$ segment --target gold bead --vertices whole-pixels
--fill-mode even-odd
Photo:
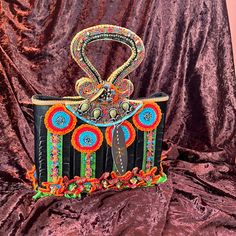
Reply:
[[[123,110],[127,111],[129,108],[129,103],[125,102],[121,104],[123,105],[122,106]]]
[[[83,103],[80,108],[81,111],[84,112],[88,110],[89,106],[89,104],[87,103]]]
[[[109,113],[111,118],[115,118],[117,114],[117,113],[116,109],[111,109]]]
[[[93,112],[93,116],[96,120],[101,114],[101,110],[99,109],[94,109]]]

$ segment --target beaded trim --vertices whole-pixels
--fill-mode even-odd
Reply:
[[[96,177],[95,176],[96,166],[96,153],[94,152],[90,154],[82,153],[81,154],[81,166],[80,173],[81,177],[92,178]]]
[[[115,125],[120,123],[126,120],[134,115],[142,106],[142,102],[140,101],[135,102],[128,100],[122,100],[122,101],[114,103],[108,104],[98,104],[96,101],[89,103],[86,101],[80,104],[72,105],[66,105],[67,109],[69,110],[76,116],[83,121],[89,124],[99,127],[106,127]],[[83,110],[85,106],[87,106],[87,110],[85,111]],[[108,107],[109,105],[109,109],[108,111]]]
[[[145,170],[149,171],[154,165],[155,154],[156,142],[156,129],[154,129],[154,130],[146,132],[144,132],[144,155],[143,160],[142,169]]]
[[[57,177],[62,176],[62,136],[48,132],[47,135],[47,181],[50,182],[54,182],[59,178]]]
[[[126,145],[126,147],[128,147],[134,142],[136,135],[135,129],[134,128],[132,124],[128,121],[124,121],[121,125],[121,127],[124,133]],[[108,145],[111,146],[112,146],[112,141],[114,126],[109,126],[111,127],[107,127],[105,133],[105,137]]]
[[[48,110],[45,115],[44,122],[46,127],[51,133],[61,135],[68,133],[74,129],[77,121],[75,116],[69,111],[68,111],[64,105],[60,104],[56,104],[56,105],[51,106]]]
[[[114,172],[106,172],[99,178],[87,178],[76,176],[70,180],[65,176],[64,178],[60,177],[54,182],[43,182],[39,188],[37,181],[35,177],[35,166],[33,169],[27,173],[26,177],[33,182],[34,188],[37,191],[33,198],[36,199],[46,196],[64,196],[68,198],[80,198],[82,193],[91,193],[96,191],[109,189],[118,190],[141,187],[149,187],[153,186],[157,184],[166,182],[167,178],[164,172],[161,171],[160,174],[156,175],[157,167],[153,167],[150,171],[146,172],[142,170],[139,171],[137,167],[131,171],[127,171],[123,176],[119,176]]]

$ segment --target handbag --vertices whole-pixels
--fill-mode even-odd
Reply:
[[[143,42],[134,32],[122,27],[111,25],[97,25],[83,30],[75,35],[71,43],[71,55],[88,77],[83,77],[76,81],[75,88],[79,96],[62,98],[42,95],[33,95],[32,100],[34,110],[35,130],[35,167],[27,173],[27,178],[31,180],[36,193],[34,199],[46,196],[64,196],[68,198],[80,198],[82,193],[90,193],[101,190],[112,189],[118,190],[152,186],[165,182],[167,178],[162,167],[162,142],[164,130],[166,108],[168,97],[164,92],[158,92],[147,98],[133,100],[129,99],[134,89],[133,83],[127,77],[132,71],[138,67],[144,58],[145,52]],[[98,72],[86,56],[85,51],[87,45],[98,40],[112,40],[127,45],[131,50],[131,55],[128,60],[111,74],[107,80],[103,80]]]

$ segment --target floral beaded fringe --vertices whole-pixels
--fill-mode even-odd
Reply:
[[[157,167],[153,167],[151,170],[147,171],[139,170],[136,166],[132,171],[128,171],[122,176],[117,175],[114,171],[110,173],[106,172],[99,178],[90,178],[75,176],[73,179],[69,180],[67,176],[63,177],[58,177],[57,181],[51,182],[43,182],[39,188],[38,184],[35,165],[30,172],[29,170],[26,176],[31,182],[32,180],[33,187],[36,193],[33,197],[34,200],[47,196],[63,196],[67,198],[81,198],[81,193],[91,193],[96,191],[109,189],[118,190],[126,189],[131,188],[131,189],[139,187],[149,187],[157,185],[155,184],[163,183],[167,181],[167,177],[161,168],[160,174],[156,175]],[[166,156],[162,156],[162,160],[166,158]]]

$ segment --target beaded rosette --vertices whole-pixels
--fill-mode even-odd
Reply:
[[[161,155],[166,106],[168,96],[163,93],[158,93],[149,98],[137,100],[130,100],[129,98],[134,89],[132,82],[126,78],[143,60],[145,53],[143,42],[136,34],[126,28],[110,25],[99,25],[84,30],[75,35],[71,43],[71,53],[73,58],[88,76],[77,80],[75,88],[79,96],[60,98],[38,95],[33,96],[35,124],[35,167],[27,173],[27,177],[32,181],[36,194],[34,198],[53,195],[74,198],[80,197],[82,193],[89,193],[100,190],[111,189],[122,189],[152,186],[159,183],[165,182],[167,178],[162,167],[162,161],[165,156]],[[99,40],[113,40],[127,45],[131,50],[131,55],[127,61],[110,75],[105,81],[104,81],[86,56],[85,51],[87,45]]]

